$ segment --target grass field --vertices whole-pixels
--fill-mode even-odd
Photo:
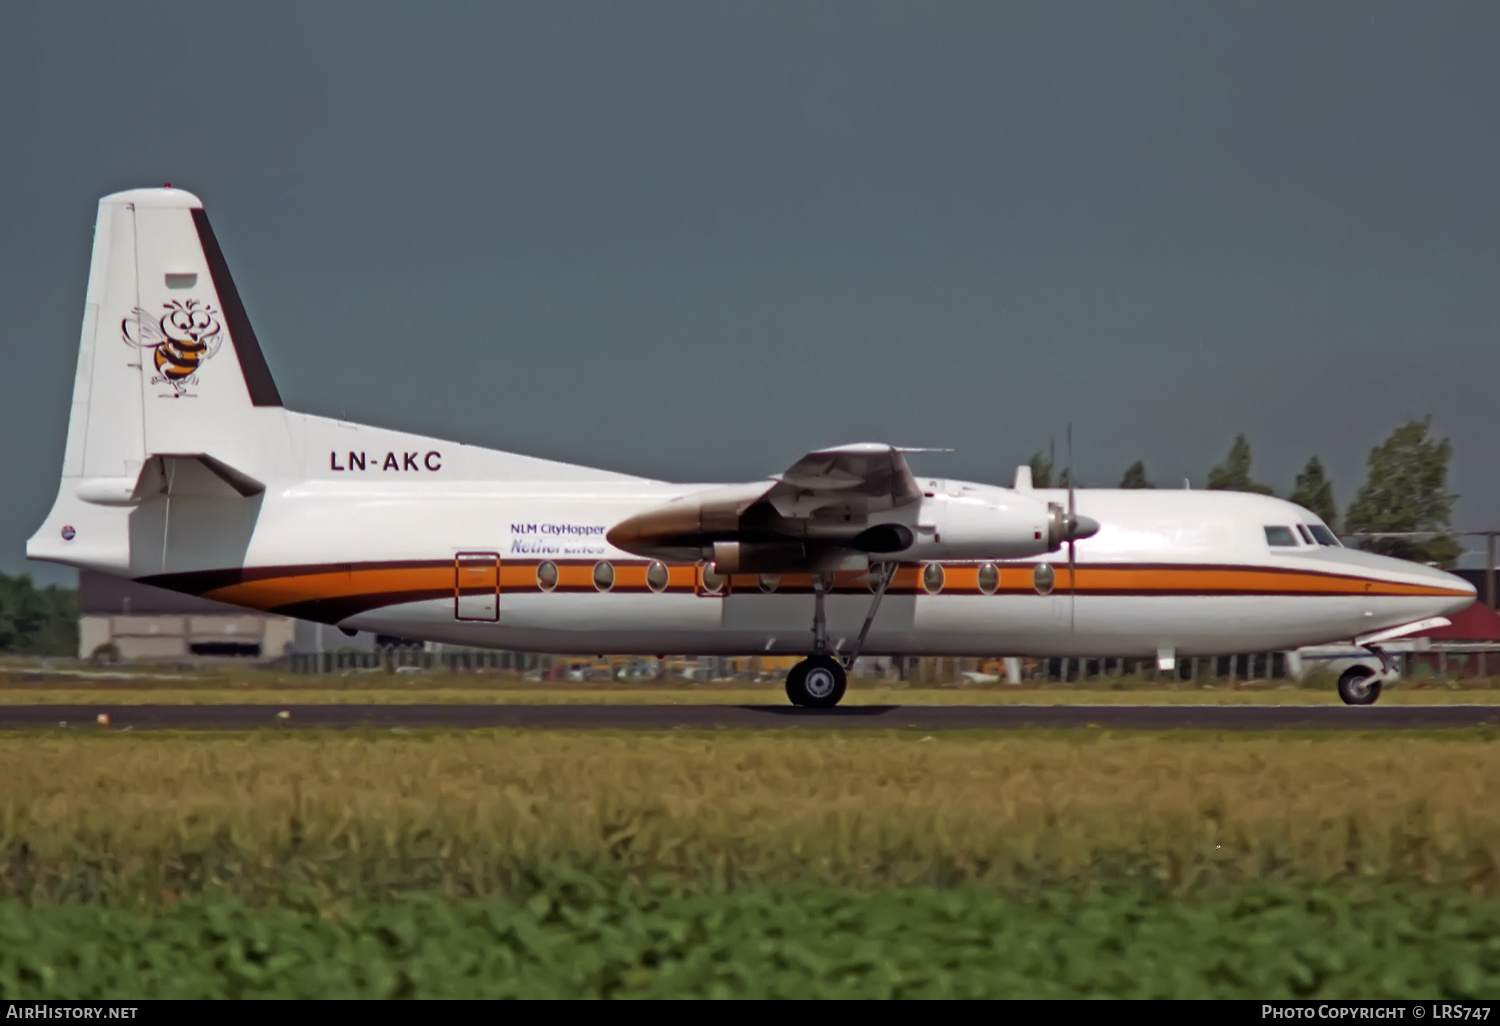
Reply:
[[[0,997],[475,996],[816,996],[1497,997],[1500,989],[1500,735],[1483,729],[1442,736],[1039,735],[639,734],[491,731],[428,735],[0,735]]]
[[[1129,870],[1178,887],[1213,880],[1398,878],[1500,893],[1500,744],[1486,731],[1450,738],[1155,736],[931,737],[753,734],[639,736],[491,731],[458,734],[211,738],[188,736],[1,737],[0,886],[19,896],[175,891],[220,887],[249,894],[303,880],[340,894],[439,886],[446,894],[500,894],[530,867],[558,862],[668,873],[679,880],[808,880],[855,887],[969,882],[1005,885],[1045,878],[1081,880]]]

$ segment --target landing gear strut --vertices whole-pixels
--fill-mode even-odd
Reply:
[[[830,656],[825,613],[826,594],[831,582],[830,575],[819,573],[813,577],[815,606],[812,632],[814,655],[798,664],[789,672],[786,683],[787,696],[794,705],[811,708],[829,708],[838,704],[847,689],[847,676],[864,645],[880,603],[894,576],[898,564],[891,563],[883,568],[871,605],[855,643],[849,654],[841,659]]]

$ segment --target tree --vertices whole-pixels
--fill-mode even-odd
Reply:
[[[37,590],[26,573],[13,578],[0,572],[0,651],[22,654],[51,655],[76,655],[78,642],[77,634],[78,616],[76,592],[52,586]]]
[[[1296,479],[1295,488],[1290,497],[1290,501],[1308,510],[1319,517],[1333,530],[1337,530],[1337,510],[1331,483],[1326,477],[1324,469],[1319,459],[1314,455]]]
[[[1349,533],[1414,532],[1438,532],[1451,526],[1451,512],[1457,496],[1445,490],[1452,449],[1450,439],[1429,439],[1430,417],[1399,426],[1385,441],[1372,449],[1367,460],[1367,477],[1346,513],[1345,528]],[[1461,550],[1454,538],[1441,536],[1430,539],[1376,538],[1363,540],[1360,547],[1394,557],[1450,566]]]
[[[1053,461],[1051,457],[1044,458],[1041,453],[1037,452],[1028,460],[1031,470],[1033,486],[1039,488],[1048,488],[1052,486],[1052,479]]]
[[[1122,489],[1151,489],[1155,487],[1147,478],[1143,461],[1138,460],[1126,470],[1119,486]]]
[[[1250,446],[1244,435],[1238,434],[1225,461],[1211,470],[1208,479],[1208,489],[1213,490],[1229,490],[1269,495],[1274,493],[1271,488],[1252,480],[1250,476],[1251,459]]]

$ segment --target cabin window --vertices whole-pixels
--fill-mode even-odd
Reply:
[[[712,594],[719,593],[723,589],[726,582],[725,576],[717,571],[715,564],[709,563],[702,567],[701,578],[702,589],[705,593]]]
[[[945,577],[943,567],[937,563],[928,563],[924,569],[922,577],[922,583],[925,590],[930,594],[937,594],[942,590]]]
[[[647,569],[646,580],[648,587],[654,592],[660,593],[666,588],[669,582],[669,575],[667,567],[661,561],[653,561]]]
[[[593,567],[593,581],[597,591],[606,592],[612,589],[615,579],[615,572],[613,566],[608,562],[601,561]]]
[[[1305,525],[1299,524],[1296,527],[1304,542],[1309,545],[1316,544],[1310,534],[1308,529]]]
[[[1297,545],[1296,536],[1290,528],[1285,526],[1266,526],[1264,530],[1267,544],[1272,547],[1293,547]]]
[[[1055,572],[1049,564],[1043,563],[1036,567],[1033,574],[1034,588],[1039,595],[1049,595],[1055,586]]]
[[[1314,539],[1321,545],[1335,547],[1342,547],[1336,536],[1325,526],[1321,525],[1310,525],[1309,529]]]
[[[986,595],[994,594],[998,589],[1000,576],[998,568],[994,563],[986,563],[979,568],[977,579],[979,590]]]
[[[758,581],[760,589],[766,593],[771,593],[775,591],[779,585],[779,575],[775,574],[761,574]]]
[[[551,592],[557,586],[559,578],[559,572],[556,564],[551,561],[544,561],[537,567],[536,578],[538,587],[545,592]]]

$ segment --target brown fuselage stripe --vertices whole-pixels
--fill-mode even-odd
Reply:
[[[141,582],[226,603],[322,622],[334,622],[375,608],[402,603],[489,593],[538,593],[538,560],[485,562],[469,559],[245,568],[149,576]],[[1066,565],[1051,564],[1056,578],[1052,594],[1076,593],[1103,596],[1371,596],[1464,597],[1467,592],[1431,586],[1373,580],[1355,576],[1290,568],[1256,568],[1203,565],[1078,565],[1075,578]],[[980,591],[979,564],[943,564],[942,595],[1034,595],[1033,564],[997,564],[1000,582],[993,593]],[[559,573],[555,593],[595,593],[595,561],[553,561]],[[647,582],[648,561],[611,562],[615,578],[609,593],[640,594],[653,592]],[[669,565],[666,593],[694,594],[703,593],[699,566],[691,564]],[[929,594],[921,583],[925,564],[899,566],[888,593],[894,595]],[[832,592],[843,594],[870,594],[863,572],[835,573]],[[776,594],[811,594],[814,585],[811,573],[779,575]],[[761,593],[759,574],[732,574],[727,588],[729,594]]]

